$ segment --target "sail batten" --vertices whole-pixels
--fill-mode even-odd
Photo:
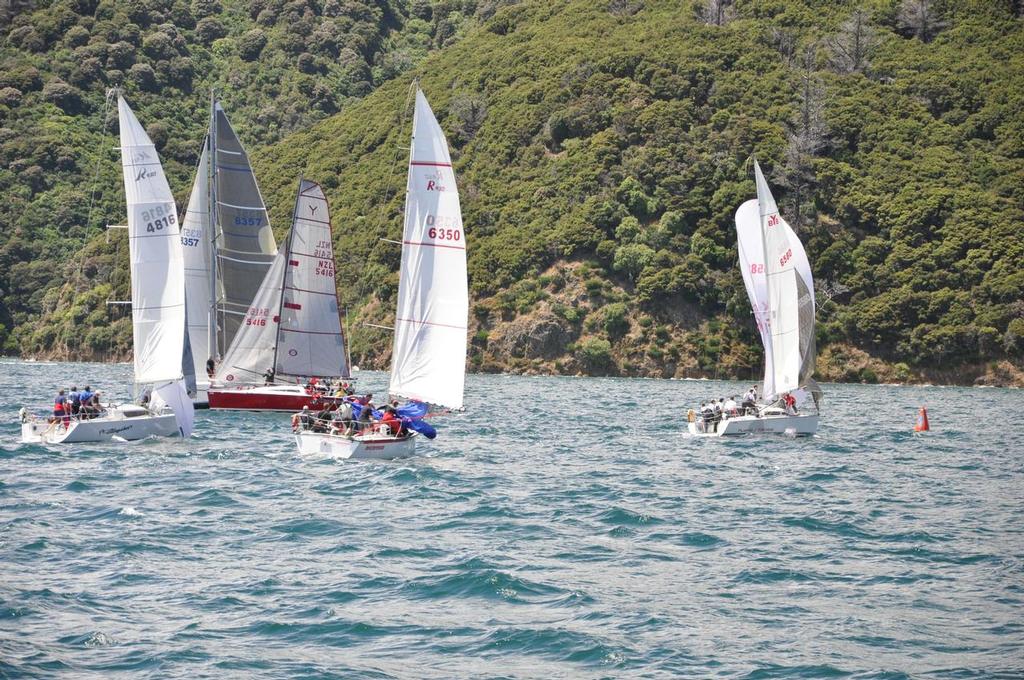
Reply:
[[[408,172],[399,291],[397,304],[389,391],[392,395],[456,409],[462,409],[465,375],[468,298],[465,241],[458,191],[446,139],[422,92],[417,89]]]

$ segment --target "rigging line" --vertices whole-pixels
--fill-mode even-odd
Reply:
[[[384,212],[388,201],[388,197],[392,184],[395,168],[400,160],[402,151],[409,151],[399,144],[395,148],[394,159],[390,165],[384,188],[384,194],[379,206],[377,224],[377,232],[379,233],[384,221]],[[404,103],[401,111],[398,129],[400,136],[405,129],[405,120],[411,103],[414,102],[415,92],[418,85],[418,80],[414,80],[410,85],[407,93],[407,97]],[[359,296],[362,297],[365,292],[365,282],[360,282],[360,287]]]
[[[90,197],[86,225],[86,238],[88,238],[88,230],[91,225],[95,202],[95,192],[98,181],[103,154],[102,151],[97,153],[92,182],[90,189]],[[106,135],[107,123],[111,101],[118,88],[109,88],[106,94],[103,115],[103,119],[101,127],[101,150],[102,148],[102,141]],[[81,276],[84,261],[80,259],[79,264],[79,276]],[[106,238],[109,244],[109,231]]]

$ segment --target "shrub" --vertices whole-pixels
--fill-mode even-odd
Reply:
[[[603,325],[605,330],[612,339],[619,338],[627,334],[630,328],[630,324],[626,316],[627,309],[625,304],[621,303],[613,303],[604,307],[603,312]]]
[[[609,341],[604,339],[591,337],[583,340],[577,344],[575,353],[578,359],[587,367],[591,369],[601,370],[609,368],[612,364],[611,345]]]

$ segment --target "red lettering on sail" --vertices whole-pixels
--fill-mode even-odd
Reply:
[[[778,214],[774,214],[768,217],[767,226],[771,227],[773,226],[777,226],[779,222],[779,218]]]

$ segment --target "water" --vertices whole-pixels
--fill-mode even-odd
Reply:
[[[818,437],[699,440],[684,436],[680,407],[747,387],[715,382],[470,376],[466,414],[440,418],[441,437],[419,448],[426,457],[387,463],[346,463],[297,457],[284,414],[199,413],[194,439],[57,448],[17,444],[16,409],[24,402],[47,403],[53,385],[74,380],[118,392],[129,379],[129,366],[4,363],[0,372],[0,676],[200,678],[727,677],[987,678],[1024,676],[1024,516],[1024,428],[1019,419],[1023,394],[1010,390],[826,385],[826,414]],[[928,405],[934,431],[920,438],[911,434],[918,405]],[[363,373],[359,386],[382,394],[386,376]]]

